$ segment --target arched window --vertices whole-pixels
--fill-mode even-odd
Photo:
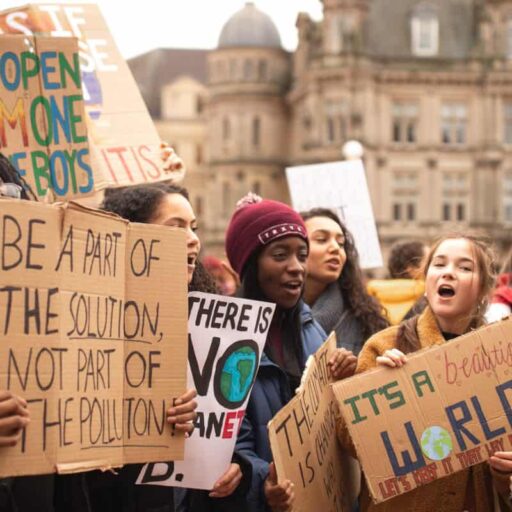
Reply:
[[[260,143],[261,135],[261,121],[259,117],[255,117],[253,120],[252,127],[252,143],[254,147],[259,147]]]
[[[248,60],[250,59],[244,61],[243,73],[243,77],[245,81],[252,81],[254,77],[253,76],[253,69],[254,69],[252,60]]]
[[[427,3],[420,3],[414,10],[411,20],[412,51],[414,55],[422,57],[434,56],[438,54],[439,48],[439,23],[437,11],[435,7]]]
[[[512,16],[511,16],[507,19],[506,28],[506,53],[507,59],[512,60]]]
[[[267,80],[268,74],[267,60],[259,60],[258,65],[258,76],[259,80],[263,81]]]
[[[231,138],[231,126],[229,118],[225,117],[223,118],[222,127],[222,137],[225,142]]]

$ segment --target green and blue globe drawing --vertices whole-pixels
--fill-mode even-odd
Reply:
[[[451,437],[448,431],[441,427],[437,426],[433,426],[426,429],[421,436],[421,448],[425,456],[434,461],[440,461],[449,456],[453,449],[453,445]]]
[[[228,353],[223,356],[219,362],[220,370],[220,380],[219,385],[216,390],[216,396],[221,404],[231,409],[237,408],[244,402],[248,395],[255,378],[258,365],[259,355],[258,345],[247,339],[244,343],[237,342]]]

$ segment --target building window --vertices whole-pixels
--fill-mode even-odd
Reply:
[[[203,112],[204,108],[204,101],[203,99],[199,94],[196,98],[196,113],[199,115]]]
[[[328,101],[325,105],[326,140],[328,144],[339,143],[341,144],[347,140],[349,129],[349,110],[348,103],[342,99],[337,101]]]
[[[252,143],[254,147],[259,147],[260,143],[261,133],[261,122],[259,117],[255,117],[253,120],[252,127]]]
[[[196,144],[196,162],[198,165],[202,164],[203,160],[203,152],[202,147],[199,143],[197,146]]]
[[[218,73],[217,77],[217,81],[225,81],[226,79],[226,62],[224,61],[219,61],[217,64],[217,73]]]
[[[468,178],[466,174],[458,172],[447,172],[443,174],[442,189],[442,220],[448,222],[466,222],[468,219],[469,189]]]
[[[503,199],[504,221],[507,223],[512,223],[512,171],[505,174],[503,182]]]
[[[412,221],[416,220],[416,207],[415,203],[408,203],[407,206],[407,219],[408,221]]]
[[[457,206],[457,221],[461,222],[466,220],[465,209],[465,204],[463,203],[458,203]]]
[[[394,173],[392,180],[392,193],[393,197],[392,208],[393,221],[409,222],[413,222],[417,220],[417,198],[419,194],[418,176],[417,173],[408,171],[399,171]]]
[[[237,78],[237,63],[235,59],[230,59],[229,64],[229,79],[232,80],[236,80]]]
[[[442,220],[445,221],[450,221],[451,219],[451,204],[447,203],[444,203],[443,205],[443,209]]]
[[[443,144],[450,145],[456,145],[465,144],[467,141],[467,108],[465,104],[459,103],[448,103],[441,106],[441,139]]]
[[[421,3],[415,9],[411,21],[412,51],[414,55],[421,57],[429,57],[437,55],[439,50],[439,22],[437,12],[434,6],[425,3]]]
[[[393,206],[393,220],[398,221],[402,220],[402,204],[400,203],[394,203]]]
[[[267,61],[263,60],[259,60],[258,65],[258,76],[259,80],[263,81],[267,80],[268,74]]]
[[[512,144],[512,101],[505,103],[504,110],[504,142],[508,144]]]
[[[415,143],[417,140],[417,129],[419,109],[417,103],[406,103],[398,102],[393,104],[392,111],[392,141],[398,143]]]
[[[257,195],[261,196],[261,184],[259,181],[255,181],[253,184],[252,188],[252,192]]]
[[[506,54],[507,58],[512,60],[512,17],[509,17],[507,21],[506,28]]]
[[[231,136],[231,126],[229,118],[225,117],[223,118],[222,129],[222,136],[224,141],[230,140]]]
[[[335,140],[335,135],[334,120],[332,117],[328,117],[326,121],[327,125],[326,124],[327,136],[327,142],[332,144]]]
[[[253,64],[252,60],[245,60],[244,62],[244,66],[243,70],[244,80],[249,81],[253,79]]]

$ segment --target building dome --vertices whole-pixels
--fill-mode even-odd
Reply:
[[[245,6],[237,12],[227,21],[222,30],[219,39],[218,48],[232,47],[264,47],[281,48],[281,41],[279,33],[274,23],[268,15],[261,11],[251,2],[247,2]]]

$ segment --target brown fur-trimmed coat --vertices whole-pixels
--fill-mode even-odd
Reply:
[[[431,512],[435,511],[450,512],[461,512],[467,508],[472,512],[491,512],[495,509],[493,483],[495,488],[504,497],[508,496],[509,476],[490,471],[486,462],[416,489],[406,494],[377,505],[372,502],[365,484],[361,492],[360,501],[360,512]],[[398,326],[392,326],[374,335],[367,341],[359,355],[356,373],[361,373],[377,366],[376,358],[388,350],[396,347]],[[417,331],[422,349],[445,342],[432,311],[428,307],[419,317],[417,324]],[[342,444],[347,445],[347,428],[343,426],[338,430]]]

